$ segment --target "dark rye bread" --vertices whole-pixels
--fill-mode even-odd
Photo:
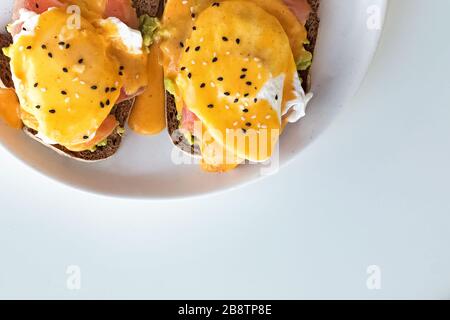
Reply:
[[[63,146],[59,145],[45,145],[58,153],[83,162],[92,162],[104,160],[115,154],[119,148],[122,141],[122,136],[116,131],[108,137],[106,146],[102,146],[98,147],[93,151],[88,150],[80,152],[74,152],[69,150]],[[133,0],[133,5],[136,9],[138,16],[145,14],[152,16],[156,16],[160,13],[162,0]],[[128,119],[129,115],[134,103],[134,98],[115,105],[109,113],[114,115],[119,123],[119,127],[124,127]],[[12,80],[9,59],[0,51],[0,77],[5,86],[10,87],[14,87]],[[10,35],[6,33],[4,34],[0,34],[0,48],[7,47],[12,43],[12,39]],[[30,128],[24,127],[24,132],[31,137],[39,142],[44,144],[43,141],[36,137],[37,132]]]
[[[136,10],[138,16],[140,16],[146,14],[153,17],[159,16],[163,13],[162,12],[164,5],[164,0],[133,0],[133,6]]]
[[[309,44],[305,45],[305,49],[312,53],[314,53],[315,48],[319,30],[320,20],[318,13],[320,2],[320,0],[308,0],[309,3],[312,9],[312,12],[309,17],[305,25],[306,29],[307,29],[308,35]],[[305,90],[305,91],[309,91],[311,86],[310,67],[306,70],[298,72],[302,80],[302,84]]]
[[[166,109],[167,125],[169,133],[173,143],[183,151],[189,154],[194,155],[200,155],[201,153],[200,148],[198,144],[190,144],[182,132],[178,130],[180,126],[180,122],[178,119],[178,114],[175,99],[173,95],[166,91]]]
[[[178,114],[174,96],[167,92],[166,93],[166,111],[168,131],[174,144],[182,150],[192,155],[198,156],[201,155],[200,147],[196,144],[192,145],[187,140],[184,135],[179,133],[180,122],[178,119]],[[319,10],[320,0],[308,0],[309,4],[311,5],[312,11],[305,25],[308,35],[309,44],[305,45],[305,48],[310,52],[314,53],[319,27],[320,21],[318,13]],[[306,69],[308,70],[300,71],[299,75],[302,80],[302,86],[307,93],[310,89],[311,81],[310,72],[310,68]]]
[[[12,38],[10,34],[8,33],[0,33],[0,78],[4,85],[9,88],[13,88],[14,86],[11,76],[10,64],[9,63],[9,58],[4,55],[2,49],[9,46],[12,42]]]

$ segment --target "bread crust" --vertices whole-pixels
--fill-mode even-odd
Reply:
[[[166,91],[166,116],[168,132],[174,145],[181,149],[181,150],[194,156],[201,156],[201,153],[199,145],[194,143],[193,145],[186,139],[184,135],[179,132],[180,122],[178,119],[178,114],[175,99],[173,95]],[[320,4],[320,0],[308,0],[311,7],[312,11],[305,25],[307,30],[309,43],[304,48],[313,53],[314,53],[319,29],[320,20],[318,12]],[[311,81],[311,67],[306,70],[299,72],[299,75],[302,80],[302,86],[306,92],[310,91]]]
[[[8,88],[14,88],[14,85],[12,79],[10,67],[10,59],[4,55],[2,49],[8,47],[12,42],[12,38],[10,34],[8,33],[0,33],[0,79],[4,86]]]
[[[138,16],[140,16],[146,14],[153,17],[160,16],[164,7],[165,0],[132,0],[133,6],[136,10]]]
[[[200,146],[196,143],[192,144],[188,141],[183,133],[179,129],[180,121],[179,123],[175,99],[173,95],[166,91],[166,95],[165,95],[167,126],[169,134],[174,145],[181,149],[184,152],[189,154],[193,156],[201,156]]]

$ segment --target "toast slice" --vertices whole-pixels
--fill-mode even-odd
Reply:
[[[161,16],[164,5],[165,0],[133,0],[133,5],[136,10],[138,17],[142,15],[146,14],[152,17],[154,17]]]
[[[178,119],[178,114],[175,99],[173,95],[166,91],[166,109],[167,125],[168,131],[173,143],[183,151],[192,155],[193,156],[201,156],[200,147],[196,144],[191,145],[185,137],[184,135],[179,133],[180,122]],[[318,13],[320,4],[320,0],[308,0],[309,4],[311,5],[312,11],[305,25],[308,35],[309,44],[305,46],[305,49],[314,54],[317,39],[320,21]],[[310,74],[311,68],[306,69],[308,70],[300,71],[299,75],[302,80],[302,86],[306,92],[310,91],[311,82],[311,78]]]
[[[10,67],[9,58],[4,55],[2,49],[9,46],[12,42],[12,38],[10,34],[8,33],[0,33],[0,79],[4,86],[8,88],[13,88],[14,84],[12,80]]]
[[[37,132],[30,128],[24,126],[23,130],[28,136],[50,148],[60,154],[83,162],[95,162],[107,159],[117,153],[122,141],[122,135],[115,130],[108,138],[105,146],[98,146],[92,151],[88,150],[79,152],[74,152],[69,150],[63,146],[59,145],[48,145],[36,136]],[[147,14],[151,16],[157,16],[161,9],[162,0],[133,0],[133,5],[136,9],[138,15]],[[134,103],[134,98],[121,102],[113,107],[110,114],[114,115],[119,123],[119,126],[123,128],[127,121]],[[4,85],[11,88],[14,87],[11,74],[9,59],[0,50],[0,77]],[[0,33],[0,48],[7,47],[12,43],[12,39],[10,35],[6,33]]]

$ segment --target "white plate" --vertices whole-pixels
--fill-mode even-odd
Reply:
[[[171,159],[172,146],[166,133],[153,137],[140,137],[128,131],[121,148],[116,156],[104,162],[92,164],[80,163],[60,156],[28,138],[23,134],[0,123],[0,144],[19,159],[43,174],[65,184],[87,191],[113,196],[160,199],[188,197],[226,190],[254,181],[267,175],[267,168],[260,165],[246,165],[228,174],[208,174],[203,172],[195,165],[175,165]],[[341,110],[345,103],[357,90],[368,68],[378,44],[387,4],[387,0],[322,0],[320,12],[321,23],[313,70],[313,90],[315,97],[309,106],[307,116],[298,123],[288,127],[281,140],[279,162],[281,167],[295,157],[322,133]],[[12,0],[4,0],[0,5],[0,25],[4,26],[9,21]]]

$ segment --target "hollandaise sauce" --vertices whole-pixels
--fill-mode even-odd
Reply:
[[[130,128],[137,133],[145,135],[154,135],[159,133],[166,127],[165,112],[165,94],[163,77],[164,78],[162,66],[159,62],[159,55],[160,51],[159,46],[156,44],[151,47],[148,58],[147,68],[146,72],[149,78],[149,85],[143,93],[136,100],[128,123]]]
[[[267,3],[262,1],[226,1],[216,5],[211,5],[202,11],[192,24],[190,36],[173,45],[166,41],[164,49],[169,53],[166,61],[169,77],[171,72],[170,61],[176,61],[177,72],[174,80],[179,90],[181,99],[202,122],[214,140],[226,149],[231,150],[240,158],[256,161],[264,161],[271,155],[278,138],[281,126],[280,119],[284,103],[294,98],[290,93],[295,91],[294,78],[297,74],[295,62],[289,39],[278,19],[268,13],[254,2]],[[257,148],[253,148],[249,142],[235,147],[235,140],[226,136],[230,129],[236,132],[238,138],[249,139],[254,137],[250,133],[258,134]],[[267,146],[267,152],[262,152],[260,145]]]
[[[9,126],[16,129],[22,129],[22,122],[20,116],[20,106],[19,101],[13,89],[8,89],[0,88],[0,119]]]
[[[20,115],[25,125],[37,131],[44,137],[73,151],[79,151],[81,147],[85,149],[97,140],[106,138],[117,126],[117,120],[108,118],[112,109],[116,103],[135,95],[148,85],[147,72],[141,73],[147,66],[147,55],[142,48],[142,39],[139,31],[130,28],[120,20],[114,17],[102,19],[93,4],[82,12],[79,27],[75,28],[69,22],[72,16],[65,7],[53,8],[31,18],[25,22],[34,21],[32,26],[26,25],[9,48],[7,54],[11,60],[11,68],[15,81],[16,93],[20,102]]]

